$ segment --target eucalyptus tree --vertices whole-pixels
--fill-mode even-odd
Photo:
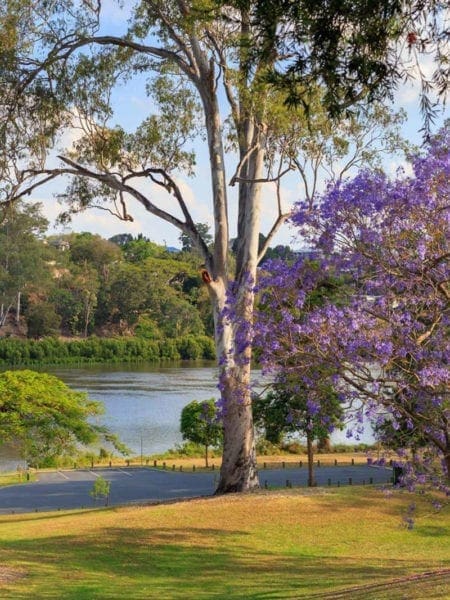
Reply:
[[[304,83],[320,83],[326,90],[325,102],[329,111],[335,114],[345,112],[354,105],[356,99],[368,95],[373,99],[392,99],[399,84],[413,80],[418,84],[420,109],[423,116],[423,130],[428,137],[434,122],[445,104],[449,86],[449,71],[450,51],[448,43],[449,27],[449,4],[444,0],[255,0],[255,25],[258,29],[260,44],[253,50],[256,54],[273,52],[274,45],[279,53],[287,58],[274,64],[269,77],[277,87],[285,91],[289,103],[311,106],[311,86]],[[233,5],[240,6],[240,1],[230,0]]]
[[[6,207],[1,212],[0,219],[0,328],[4,326],[10,316],[11,312],[15,311],[15,321],[19,325],[21,313],[22,298],[25,292],[38,291],[48,282],[49,278],[46,262],[49,250],[44,243],[43,237],[47,229],[48,221],[43,217],[40,204],[31,204],[27,205],[19,203],[15,205]]]
[[[1,63],[0,136],[2,151],[0,162],[0,197],[5,201],[15,200],[64,175],[71,179],[63,198],[69,202],[65,217],[94,205],[125,221],[132,221],[132,202],[178,228],[181,234],[188,236],[205,261],[202,274],[213,308],[224,422],[224,452],[218,492],[242,491],[258,485],[253,434],[250,389],[251,340],[248,335],[252,319],[257,265],[289,211],[282,210],[280,177],[301,165],[293,160],[292,152],[302,146],[282,141],[297,133],[286,113],[283,96],[272,90],[268,78],[276,63],[290,58],[278,54],[278,43],[263,36],[254,18],[259,5],[251,2],[238,3],[144,0],[126,4],[124,18],[129,17],[127,32],[117,33],[106,18],[108,8],[90,0],[9,0],[0,10]],[[188,145],[203,138],[206,144],[210,174],[209,189],[203,193],[212,205],[214,228],[213,242],[211,246],[193,219],[178,176],[194,172],[195,155]],[[150,113],[132,133],[114,122],[113,95],[118,84],[132,85],[135,80],[145,84],[156,112]],[[262,249],[258,249],[263,184],[276,184],[274,199],[277,214]],[[237,211],[237,239],[235,264],[230,262],[229,188],[235,188]],[[316,87],[318,82],[328,84],[328,79],[307,77],[297,85],[312,91],[318,107],[328,96]],[[70,130],[74,144],[60,153],[58,166],[48,150],[64,143],[62,133]],[[157,202],[158,192],[166,193],[177,208],[169,210],[170,202]],[[343,34],[340,44],[335,46],[336,54],[345,53],[348,41]],[[227,293],[234,294],[234,316],[227,309]],[[227,179],[226,162],[235,161],[232,177]],[[348,67],[349,86],[354,84],[354,72]],[[390,25],[391,13],[386,13],[385,26]],[[271,27],[283,21],[278,14]],[[296,110],[301,115],[306,111],[300,106]],[[370,14],[363,23],[371,24]]]

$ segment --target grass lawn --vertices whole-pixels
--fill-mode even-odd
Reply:
[[[35,481],[35,474],[32,472],[28,473],[28,480],[27,477],[27,473],[22,471],[15,473],[0,474],[0,487],[10,485],[16,485],[22,483],[26,483],[29,481]]]
[[[129,600],[156,598],[162,600],[215,598],[238,599],[340,598],[374,600],[450,598],[450,511],[448,506],[436,515],[429,505],[419,505],[415,527],[408,531],[402,524],[402,515],[412,500],[411,494],[397,492],[388,499],[378,490],[354,487],[323,491],[287,490],[195,500],[155,506],[106,509],[93,511],[4,516],[0,518],[0,598],[118,599]],[[428,573],[419,579],[413,576]]]

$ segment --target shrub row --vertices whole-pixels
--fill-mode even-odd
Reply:
[[[113,363],[146,361],[153,362],[164,360],[196,360],[200,359],[213,360],[215,356],[214,342],[209,337],[201,335],[188,335],[179,338],[154,341],[131,337],[125,338],[105,338],[91,337],[86,339],[65,341],[50,337],[39,340],[27,340],[7,338],[0,339],[0,365],[6,366],[92,363]]]

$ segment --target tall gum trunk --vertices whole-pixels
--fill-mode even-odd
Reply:
[[[220,363],[224,432],[224,446],[220,478],[217,493],[224,493],[250,490],[259,486],[257,473],[250,388],[250,365],[251,349],[247,351],[248,363],[239,355],[235,338],[237,328],[223,320],[222,311],[225,306],[228,277],[228,223],[225,170],[221,121],[214,81],[214,70],[210,64],[207,79],[212,85],[198,87],[204,105],[211,171],[215,226],[214,255],[211,262],[212,278],[208,286],[214,309],[216,349],[219,360],[225,359],[224,364]],[[248,307],[240,316],[251,319],[253,311],[253,293],[247,279],[247,275],[254,279],[256,274],[258,249],[261,185],[253,181],[245,184],[248,192],[243,200],[241,193],[239,202],[246,205],[243,234],[244,242],[239,269],[236,273],[236,281]],[[252,180],[259,178],[262,170],[264,152],[260,146],[249,158],[248,173]],[[206,71],[206,62],[202,68]]]
[[[240,233],[244,236],[237,262],[236,281],[238,285],[234,322],[230,324],[221,322],[216,331],[229,337],[225,355],[219,351],[218,356],[226,356],[225,365],[221,374],[224,433],[224,446],[220,479],[216,493],[224,493],[248,491],[259,487],[254,436],[250,382],[251,360],[251,341],[243,347],[239,330],[241,325],[251,325],[253,317],[254,297],[253,288],[256,276],[260,222],[261,185],[257,180],[262,174],[264,150],[260,148],[253,152],[249,162],[249,172],[254,180],[244,183],[246,194],[240,194],[240,205],[245,199],[245,210],[240,212],[245,221]]]
[[[235,331],[232,325],[221,315],[226,301],[226,291],[224,286],[219,286],[215,281],[211,290],[214,294],[215,339],[220,368],[221,396],[224,433],[224,444],[219,483],[215,493],[219,494],[248,491],[259,487],[256,458],[250,388],[250,362],[240,365],[236,365],[234,359],[235,337]],[[226,361],[220,361],[221,357],[226,357]]]
[[[259,487],[257,468],[250,392],[248,390],[242,395],[240,387],[243,381],[247,380],[247,374],[240,369],[234,369],[222,380],[224,387],[224,395],[226,402],[223,413],[224,433],[224,444],[219,484],[216,492],[217,494],[248,491]]]

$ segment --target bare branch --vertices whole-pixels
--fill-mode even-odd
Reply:
[[[262,248],[258,256],[257,262],[259,264],[265,255],[269,247],[272,240],[277,232],[280,228],[291,215],[291,212],[283,213],[282,207],[281,194],[281,178],[283,174],[288,171],[281,171],[282,166],[282,162],[280,162],[278,175],[275,179],[276,183],[276,189],[278,212],[278,216],[265,240]]]
[[[254,179],[234,176],[231,181],[229,185],[233,185],[237,182],[256,183],[276,183],[285,175],[293,169],[289,166],[275,177],[258,178]]]

